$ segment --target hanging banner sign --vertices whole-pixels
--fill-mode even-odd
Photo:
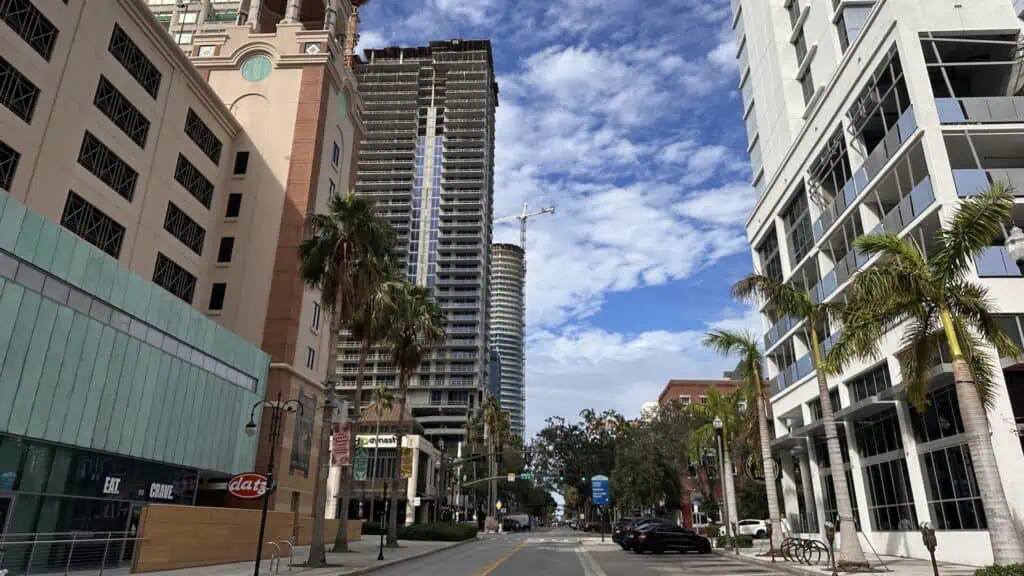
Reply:
[[[369,457],[367,450],[363,447],[359,447],[356,451],[353,473],[354,480],[359,481],[363,481],[367,480],[368,473]]]
[[[348,423],[332,423],[332,444],[331,448],[332,458],[332,466],[345,466],[349,465],[350,455],[350,427]]]
[[[401,478],[409,479],[412,475],[413,461],[413,449],[409,448],[403,448],[402,450],[400,474]]]
[[[357,435],[357,444],[361,447],[372,449],[373,448],[382,448],[393,449],[397,447],[397,437],[394,435]]]

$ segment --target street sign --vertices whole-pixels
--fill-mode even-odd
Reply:
[[[495,505],[495,508],[500,511],[502,509],[503,505],[501,501],[499,500],[498,500]]]
[[[507,476],[507,481],[510,482],[515,482],[516,478],[516,474],[514,473],[508,473]]]
[[[268,488],[268,484],[266,476],[255,472],[251,473],[245,473],[234,476],[228,483],[228,491],[231,495],[241,499],[255,499],[263,497]]]
[[[532,480],[533,478],[533,474],[528,472],[524,472],[519,474],[519,478],[522,480]]]
[[[355,481],[363,481],[367,480],[368,472],[369,456],[365,448],[359,447],[356,451],[353,473]]]
[[[606,506],[609,504],[608,484],[608,477],[603,475],[596,475],[591,478],[591,492],[593,505]]]

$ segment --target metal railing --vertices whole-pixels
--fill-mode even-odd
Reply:
[[[12,576],[35,574],[50,574],[87,572],[100,574],[130,567],[138,544],[142,539],[129,532],[102,532],[78,531],[80,532],[7,534],[0,536],[0,572]]]
[[[936,98],[936,106],[941,124],[1015,123],[1024,122],[1024,97],[1018,96],[1003,96],[997,97]]]

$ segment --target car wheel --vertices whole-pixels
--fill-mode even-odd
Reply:
[[[767,536],[767,532],[763,529],[760,529],[756,532],[755,537],[761,539],[761,538],[765,538]]]
[[[706,547],[700,550],[699,551],[700,554],[711,554],[712,550],[710,546],[706,546]]]
[[[652,550],[653,554],[658,555],[663,554],[664,552],[664,547],[662,546],[657,546],[659,547],[652,548]]]

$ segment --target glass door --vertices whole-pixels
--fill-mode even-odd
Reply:
[[[6,532],[7,523],[11,512],[13,509],[13,497],[7,496],[0,496],[0,540]]]

